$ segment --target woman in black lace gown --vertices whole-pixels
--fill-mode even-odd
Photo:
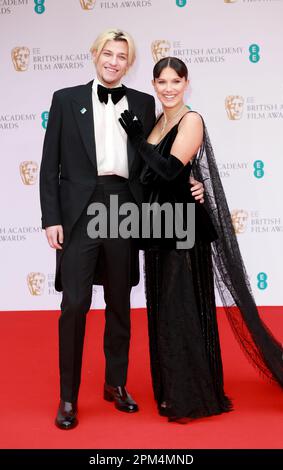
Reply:
[[[197,113],[188,111],[183,100],[188,81],[188,72],[185,64],[179,58],[162,58],[154,67],[154,87],[163,108],[163,112],[146,142],[139,120],[126,111],[122,114],[120,121],[133,145],[137,147],[146,164],[140,178],[148,188],[148,202],[169,203],[194,203],[187,181],[191,173],[205,186],[205,205],[195,204],[195,245],[190,249],[178,249],[177,234],[167,239],[162,230],[159,238],[152,237],[142,240],[145,251],[145,273],[151,369],[154,393],[160,413],[172,421],[179,421],[218,414],[232,410],[231,402],[224,392],[221,354],[217,324],[214,291],[214,282],[217,287],[234,333],[247,356],[263,375],[283,386],[282,348],[260,319],[245,271],[208,135],[202,117]]]

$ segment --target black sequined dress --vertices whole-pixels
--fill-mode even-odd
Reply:
[[[225,395],[223,387],[223,373],[216,313],[214,288],[216,284],[229,320],[235,335],[250,360],[264,376],[283,385],[282,348],[260,319],[251,291],[242,260],[207,132],[204,124],[204,139],[200,150],[192,163],[188,163],[174,181],[165,181],[146,165],[140,179],[147,187],[149,202],[193,202],[188,181],[191,173],[204,184],[206,205],[195,203],[196,217],[196,239],[194,247],[190,249],[176,249],[176,240],[170,241],[162,239],[142,240],[145,251],[145,282],[147,305],[151,371],[154,393],[160,413],[170,419],[187,418],[196,418],[218,414],[232,410],[231,400]],[[178,132],[178,124],[169,131],[155,149],[165,158],[169,156],[173,142]]]

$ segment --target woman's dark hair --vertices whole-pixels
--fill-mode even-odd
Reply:
[[[188,70],[186,64],[181,60],[175,57],[165,57],[158,61],[155,65],[153,69],[153,77],[154,79],[159,78],[160,75],[165,68],[169,67],[173,69],[177,74],[180,78],[186,77],[185,78],[187,81],[188,77]]]

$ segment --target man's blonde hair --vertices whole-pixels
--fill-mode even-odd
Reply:
[[[135,46],[133,39],[130,34],[124,31],[117,29],[107,29],[98,36],[94,42],[90,50],[92,54],[95,52],[98,58],[106,43],[111,40],[118,41],[123,41],[127,42],[128,46],[128,63],[130,67],[133,64],[136,57],[136,53]]]

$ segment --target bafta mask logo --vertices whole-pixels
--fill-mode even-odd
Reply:
[[[233,3],[237,2],[237,0],[224,0],[224,3]]]
[[[170,55],[170,51],[171,45],[169,41],[165,40],[157,40],[152,43],[151,47],[153,59],[156,63],[157,62],[161,59],[169,56]]]
[[[29,66],[30,51],[28,47],[23,46],[19,46],[21,47],[16,47],[11,50],[12,61],[16,71],[22,72],[23,71],[27,71]]]
[[[22,180],[25,185],[31,185],[35,184],[37,180],[38,168],[38,164],[34,161],[24,161],[20,163],[20,173]]]
[[[94,8],[96,0],[80,0],[81,7],[85,10],[92,10]]]
[[[236,209],[231,212],[231,216],[234,229],[236,234],[240,234],[245,232],[247,227],[248,216],[248,212],[245,211],[241,209],[241,210]]]
[[[34,296],[38,296],[43,294],[45,280],[45,276],[43,273],[37,272],[32,272],[27,275],[27,282],[30,293]]]
[[[242,96],[236,95],[230,95],[226,97],[225,102],[225,106],[228,117],[231,120],[238,120],[242,118],[244,103],[244,99]]]

